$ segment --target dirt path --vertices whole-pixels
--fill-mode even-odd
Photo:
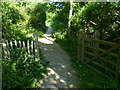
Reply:
[[[44,38],[39,39],[41,50],[42,48],[42,52],[44,56],[47,61],[50,61],[50,67],[48,68],[49,72],[48,73],[43,80],[43,83],[42,88],[76,88],[78,86],[78,82],[76,81],[78,81],[76,77],[75,72],[72,67],[71,65],[70,58],[64,50],[56,43],[55,43],[53,38],[51,38],[52,28],[50,27],[48,27],[48,31],[46,33],[43,37]]]

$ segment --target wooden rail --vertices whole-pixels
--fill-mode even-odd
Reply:
[[[118,82],[120,82],[120,44],[106,41],[89,38],[85,38],[81,36],[83,35],[78,35],[78,60],[79,60],[95,71],[108,78],[112,78]],[[102,47],[105,46],[107,47]],[[97,44],[99,45],[96,45]]]
[[[112,46],[118,46],[116,47],[120,46],[119,44],[112,42],[105,41],[103,40],[99,40],[88,38],[82,38],[80,39],[88,42],[92,42],[102,44]]]

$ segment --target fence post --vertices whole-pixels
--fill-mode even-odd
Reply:
[[[95,35],[94,39],[99,40],[99,30],[95,30]],[[99,43],[94,43],[95,47],[98,47],[99,49]],[[99,54],[99,51],[94,51],[95,56],[96,55]]]
[[[33,35],[34,39],[34,43],[35,55],[35,59],[36,59],[40,60],[39,51],[38,38],[38,37],[37,33],[34,33]]]
[[[85,47],[83,45],[84,41],[82,40],[83,34],[83,32],[78,32],[78,56],[77,54],[78,61],[79,59],[82,63],[84,60],[84,51],[83,47]]]
[[[8,40],[3,41],[5,40],[3,40],[2,44],[4,56],[6,56],[3,58],[6,58],[7,54],[7,48],[6,41]]]
[[[120,81],[119,78],[120,80],[120,41],[119,39],[118,48],[118,53],[117,62],[116,75],[116,80],[119,84]]]
[[[77,59],[80,60],[80,32],[78,32],[77,41],[77,50],[78,48],[77,53]]]
[[[84,64],[84,58],[85,60],[84,56],[85,57],[84,53],[85,51],[84,44],[84,40],[81,39],[81,60]]]

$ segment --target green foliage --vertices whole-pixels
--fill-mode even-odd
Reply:
[[[79,84],[79,88],[115,88],[117,87],[117,83],[115,81],[111,80],[109,80],[103,77],[97,73],[90,69],[85,65],[79,61],[77,59],[77,44],[76,42],[78,41],[74,40],[73,41],[63,38],[65,39],[57,39],[56,41],[67,53],[71,56],[72,64],[72,65],[76,71],[78,79]]]
[[[76,38],[79,31],[87,31],[88,34],[92,33],[96,30],[99,30],[100,34],[100,38],[101,40],[105,40],[109,41],[116,42],[118,43],[119,35],[120,35],[119,22],[120,15],[119,14],[120,7],[119,6],[120,4],[118,3],[96,3],[98,2],[90,3],[83,3],[79,2],[81,3],[73,3],[73,13],[71,27],[71,34],[72,38]],[[54,18],[53,17],[53,22],[52,24],[53,28],[57,31],[57,30],[62,32],[66,32],[67,28],[68,19],[69,11],[69,3],[54,3],[54,4],[56,7],[56,11],[54,13],[56,14]]]
[[[37,32],[37,30],[40,34],[41,37],[43,35],[43,31],[44,31],[44,33],[47,28],[45,26],[46,14],[44,8],[43,6],[42,8],[42,4],[35,4],[28,2],[3,2],[1,3],[2,9],[2,32],[3,32],[2,34],[3,38],[14,40],[19,40],[32,39],[32,33]],[[31,22],[32,25],[30,25],[30,20]]]
[[[100,34],[100,39],[109,41],[118,42],[119,34],[120,36],[119,21],[119,9],[120,11],[119,3],[83,3],[79,2],[81,3],[73,3],[73,13],[71,27],[71,33],[72,39],[69,40],[66,36],[67,34],[67,26],[69,10],[69,5],[68,3],[68,7],[66,3],[54,3],[52,4],[56,6],[55,15],[53,18],[53,20],[52,25],[54,29],[54,33],[53,35],[56,40],[56,42],[62,46],[64,50],[68,52],[72,59],[72,65],[75,69],[79,78],[79,82],[80,88],[115,88],[117,87],[117,83],[115,81],[106,79],[90,69],[77,60],[77,35],[79,31],[85,32],[86,30],[88,34],[92,33],[96,30],[99,30]],[[108,58],[113,59],[113,58],[106,56],[104,57]]]
[[[58,31],[56,30],[60,31],[58,30],[65,32],[68,25],[67,26],[68,21],[69,9],[69,3],[65,3],[61,2],[62,3],[55,3],[53,4],[57,5],[56,10],[54,13],[55,13],[55,17],[53,17],[52,28],[53,26],[54,30]]]
[[[14,34],[15,30],[11,30],[13,29],[17,27],[17,26],[14,25],[17,24],[18,21],[19,23],[20,19],[23,19],[18,10],[15,8],[14,7],[12,4],[13,3],[7,2],[3,2],[1,3],[2,9],[2,13],[3,11],[2,16],[2,26],[3,38],[7,38],[5,39],[11,38],[11,35]],[[18,32],[15,33],[18,34]]]
[[[46,17],[46,12],[45,10],[46,6],[45,4],[28,2],[1,2],[0,4],[2,7],[2,36],[4,39],[11,40],[17,40],[24,41],[34,39],[32,38],[33,34],[33,33],[37,32],[40,37],[44,34],[45,30],[47,29],[45,25]],[[7,55],[5,59],[3,54],[2,68],[3,66],[3,88],[36,88],[39,86],[37,85],[39,81],[43,76],[46,71],[47,65],[46,61],[43,60],[43,57],[40,52],[41,59],[36,61],[33,54],[27,54],[29,53],[25,52],[25,48],[15,48],[15,47],[12,49],[8,48],[8,49],[10,52],[10,58],[7,57]]]
[[[53,35],[53,37],[57,40],[61,39],[65,39],[67,32],[64,31],[64,28],[63,30],[55,31]]]
[[[46,13],[44,9],[45,9],[44,4],[38,3],[37,3],[33,9],[31,11],[31,18],[29,20],[30,27],[31,26],[34,28],[38,29],[39,31],[39,29],[45,32],[47,28],[45,25],[46,17]]]
[[[8,50],[12,52],[11,54],[11,58],[3,58],[2,64],[3,72],[2,71],[3,77],[2,75],[3,79],[3,89],[6,88],[36,88],[38,87],[37,84],[38,83],[40,79],[42,79],[43,76],[46,71],[46,68],[47,64],[46,66],[42,64],[40,64],[42,60],[43,61],[44,61],[42,56],[41,61],[40,60],[36,60],[35,61],[34,56],[33,54],[29,54],[24,51],[25,49],[26,48],[22,48],[22,50],[19,48],[15,48],[17,49],[10,49]],[[41,55],[41,52],[40,53]]]
[[[119,8],[119,3],[89,3],[84,6],[79,9],[78,13],[74,13],[72,25],[73,28],[76,27],[77,31],[83,31],[87,30],[89,32],[97,30],[99,30],[100,34],[100,39],[104,40],[117,42],[118,37],[120,33],[118,25],[119,23],[118,21],[120,17],[119,16],[119,12],[120,6]]]

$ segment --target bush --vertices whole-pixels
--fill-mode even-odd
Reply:
[[[118,28],[119,12],[120,6],[119,8],[119,3],[89,3],[87,4],[81,8],[80,9],[78,12],[79,13],[74,13],[72,24],[72,28],[76,27],[78,27],[74,29],[78,29],[75,31],[83,31],[87,30],[89,34],[90,33],[96,31],[94,30],[99,30],[100,34],[100,38],[101,40],[105,40],[109,41],[118,42],[118,38],[120,33],[120,30]]]
[[[39,64],[44,61],[42,56],[41,61],[40,60],[36,60],[35,61],[34,56],[33,54],[29,54],[24,51],[25,49],[26,48],[22,48],[22,50],[19,48],[15,48],[17,49],[9,49],[9,51],[13,52],[10,55],[12,56],[9,58],[7,58],[7,55],[5,59],[4,57],[2,63],[3,73],[2,71],[3,77],[3,89],[6,88],[36,88],[38,87],[37,83],[38,83],[40,79],[42,79],[43,76],[46,71],[46,66],[43,66],[43,64]]]
[[[44,9],[45,9],[44,4],[39,3],[38,2],[32,10],[31,13],[31,18],[29,20],[29,25],[33,27],[34,28],[38,29],[39,30],[43,30],[41,31],[46,32],[47,27],[45,25],[46,17],[46,13]]]
[[[30,39],[32,38],[30,34],[34,34],[33,33],[38,31],[39,32],[45,33],[45,32],[47,28],[45,25],[46,18],[46,14],[44,9],[45,8],[41,6],[44,4],[39,3],[41,4],[35,4],[27,2],[4,2],[0,3],[2,7],[2,13],[3,11],[2,16],[2,37],[9,40],[9,39],[12,40],[19,40]],[[31,5],[32,7],[28,7]],[[35,8],[32,8],[33,6]]]

